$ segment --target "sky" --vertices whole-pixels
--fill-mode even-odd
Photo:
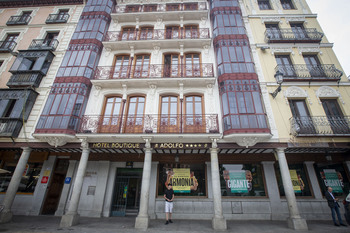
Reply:
[[[349,12],[350,10],[350,0],[306,0],[313,13],[317,15],[317,19],[323,31],[327,37],[330,43],[334,43],[333,49],[346,75],[349,76],[350,74],[350,16]]]

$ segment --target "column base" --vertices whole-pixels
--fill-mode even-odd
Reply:
[[[226,219],[224,217],[220,218],[218,218],[214,217],[212,220],[212,228],[215,230],[223,230],[221,231],[227,230],[227,228]]]
[[[66,214],[62,216],[60,224],[60,227],[68,227],[76,225],[78,225],[79,221],[79,219],[80,215],[76,213],[72,214]]]
[[[287,219],[288,227],[295,230],[308,230],[308,228],[306,220],[302,218],[289,218]]]
[[[149,223],[149,217],[147,216],[137,216],[135,222],[135,228],[138,229],[143,230],[147,230]]]
[[[0,215],[0,223],[7,223],[11,221],[13,216],[12,212],[11,211],[7,211],[5,212],[1,212]]]

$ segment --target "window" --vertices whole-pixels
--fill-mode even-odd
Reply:
[[[312,196],[310,184],[309,186],[309,180],[307,175],[307,171],[304,167],[303,164],[290,164],[288,165],[292,183],[295,196]],[[280,194],[280,196],[285,196],[284,188],[281,175],[280,173],[280,169],[278,163],[275,163],[275,170],[277,181],[278,186]]]
[[[136,55],[134,59],[135,59],[135,64],[133,72],[133,78],[147,78],[149,75],[150,57],[150,55]]]
[[[281,2],[283,9],[287,10],[290,9],[295,9],[293,4],[292,1],[293,0],[281,0]]]
[[[48,32],[46,36],[45,37],[44,42],[43,40],[43,45],[48,46],[54,46],[55,43],[57,43],[57,39],[59,34],[59,32]]]
[[[220,92],[223,112],[224,126],[224,130],[228,130],[232,129],[239,130],[243,130],[254,129],[255,131],[258,129],[267,129],[267,122],[262,103],[260,94],[260,90],[258,84],[256,80],[227,80],[220,83]]]
[[[161,108],[160,125],[158,131],[161,133],[178,133],[179,131],[179,125],[180,119],[178,119],[178,97],[176,96],[164,96],[162,97],[161,98]]]
[[[153,12],[157,11],[157,5],[156,4],[152,5],[154,4],[146,4],[148,5],[144,5],[143,11],[146,12]]]
[[[32,12],[33,11],[23,11],[22,13],[19,21],[23,22],[27,22],[30,18],[30,16]]]
[[[127,13],[139,12],[141,7],[140,5],[127,5],[125,11]]]
[[[122,56],[118,56],[115,58],[115,62],[113,74],[112,78],[129,78],[130,72],[130,64],[129,66],[130,60],[130,56],[128,55],[120,55]]]
[[[184,123],[185,121],[184,131],[185,133],[194,132],[205,132],[206,126],[205,117],[204,115],[202,97],[200,96],[186,96],[185,99],[185,116]]]
[[[326,77],[326,75],[324,72],[323,67],[322,67],[320,62],[317,56],[318,55],[303,55],[303,57],[307,67],[307,71],[308,70],[311,77]]]
[[[179,11],[180,9],[180,4],[166,4],[166,10],[169,11]]]
[[[16,45],[16,41],[19,35],[19,34],[15,33],[17,34],[7,34],[7,35],[4,41],[1,43],[0,48],[0,49],[13,50]]]
[[[145,101],[145,97],[140,96],[137,96],[133,97],[129,97],[128,102],[126,121],[124,132],[127,133],[142,133],[143,131],[144,115]]]
[[[41,52],[35,51],[31,52],[27,51],[29,52],[21,52],[21,56],[17,56],[17,57],[12,66],[10,69],[10,72],[15,73],[15,72],[30,71],[34,71],[39,72],[46,75],[54,57],[54,56],[55,55],[48,51],[39,51]]]
[[[302,23],[290,23],[290,25],[294,34],[295,38],[298,39],[304,39],[308,38],[308,36],[304,27]]]
[[[262,10],[268,10],[272,9],[270,4],[269,0],[258,0],[259,9]]]
[[[120,132],[123,113],[122,112],[123,103],[122,102],[122,98],[117,96],[112,96],[114,97],[108,97],[106,98],[103,112],[102,121],[100,125],[100,130],[99,128],[98,132],[103,133],[118,133]]]
[[[69,9],[59,9],[58,16],[57,15],[57,20],[67,20],[67,16],[69,11]]]
[[[197,25],[186,25],[184,28],[184,34],[183,38],[189,38],[193,39],[195,38],[199,38],[199,30]]]
[[[304,100],[289,100],[289,104],[292,112],[293,118],[294,116],[295,130],[300,134],[314,134],[315,130],[313,122],[311,117],[310,116],[308,109]]]
[[[255,73],[254,65],[253,61],[251,57],[250,48],[247,40],[242,39],[242,40],[239,39],[235,40],[221,40],[215,45],[216,49],[216,53],[218,66],[218,74],[219,76],[223,74],[232,73]]]
[[[176,196],[191,196],[195,197],[202,196],[206,196],[206,168],[205,164],[180,164],[165,163],[159,164],[158,177],[158,195],[163,196],[166,189],[169,183],[172,183],[173,189]]]
[[[201,77],[201,73],[200,54],[186,54],[185,57],[185,77]]]
[[[180,77],[181,75],[180,59],[180,55],[178,54],[166,54],[165,53],[164,58],[163,77]]]
[[[220,174],[221,194],[223,196],[266,196],[264,181],[263,177],[262,166],[259,164],[220,164],[219,167]]]
[[[121,38],[120,40],[135,40],[136,38],[136,31],[135,27],[126,27],[122,29]]]
[[[166,29],[166,39],[176,39],[181,38],[181,31],[179,26],[167,26]]]
[[[149,40],[153,39],[153,27],[141,27],[139,37],[140,40]]]
[[[184,10],[189,11],[197,10],[198,8],[198,4],[196,3],[184,3],[183,6]]]
[[[278,70],[283,73],[284,76],[287,77],[294,77],[296,76],[294,68],[294,65],[293,65],[289,55],[275,55],[276,63],[277,61]]]
[[[314,166],[316,171],[317,177],[319,181],[323,195],[326,191],[328,186],[332,187],[333,189],[333,193],[334,195],[339,197],[341,196],[345,198],[348,194],[350,190],[350,184],[348,179],[346,170],[342,164],[330,164],[332,165],[326,164],[315,164]]]
[[[278,40],[282,39],[282,35],[280,30],[278,24],[265,24],[266,30],[266,34],[269,41],[272,40]]]
[[[106,32],[108,31],[107,25],[110,19],[107,16],[99,14],[98,15],[92,14],[87,14],[80,17],[78,24],[73,35],[72,39],[96,39],[100,41],[102,41]]]
[[[345,119],[343,114],[338,103],[336,99],[323,99],[321,100],[323,108],[325,112],[331,128],[334,134],[349,134],[350,132],[350,124],[347,119]]]
[[[243,21],[240,10],[229,11],[221,10],[223,11],[215,10],[212,14],[213,35],[215,37],[219,35],[229,35],[236,34],[245,35],[246,33],[245,28],[243,24]]]

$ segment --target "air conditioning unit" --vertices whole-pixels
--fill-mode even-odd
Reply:
[[[2,133],[6,132],[7,124],[8,123],[0,123],[0,133]]]

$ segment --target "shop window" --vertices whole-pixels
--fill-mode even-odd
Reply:
[[[17,192],[24,193],[33,193],[37,184],[40,174],[42,167],[42,163],[27,163],[25,170],[21,178],[21,179]],[[10,160],[4,162],[2,168],[2,172],[0,175],[0,192],[6,192],[11,179],[17,165],[17,160],[16,162],[13,158],[12,161]],[[19,156],[21,155],[16,155]]]
[[[297,196],[312,196],[310,184],[309,186],[309,180],[307,175],[307,171],[304,166],[303,164],[290,164],[288,165],[294,192],[296,197]],[[275,172],[277,180],[280,196],[285,196],[284,188],[279,166],[276,162],[275,167]]]
[[[316,172],[316,174],[320,184],[321,190],[323,194],[327,191],[327,187],[332,187],[333,191],[334,196],[341,196],[345,198],[348,194],[350,190],[350,186],[348,177],[346,171],[346,170],[342,164],[333,164],[329,165],[321,164],[316,164],[314,165]]]
[[[205,164],[182,164],[168,163],[166,164],[160,164],[158,172],[158,195],[163,196],[166,189],[169,183],[173,184],[173,189],[176,196],[187,196],[191,197],[200,196],[206,196],[206,168]]]
[[[220,172],[220,176],[221,192],[222,196],[266,196],[264,181],[263,177],[262,166],[258,164],[220,164],[219,167]]]

